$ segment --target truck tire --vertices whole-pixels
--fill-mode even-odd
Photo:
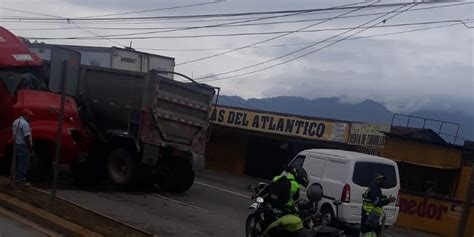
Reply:
[[[194,182],[195,173],[190,164],[184,160],[176,159],[166,163],[167,169],[167,175],[160,176],[158,184],[161,188],[166,191],[171,192],[181,193],[186,191],[190,189]]]
[[[122,148],[118,148],[109,153],[106,166],[108,177],[113,183],[119,186],[124,187],[129,187],[133,185],[137,178],[138,173],[138,165],[134,157],[134,153],[126,149]]]

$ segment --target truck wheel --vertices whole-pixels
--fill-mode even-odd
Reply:
[[[183,160],[176,160],[168,163],[167,166],[167,175],[161,176],[158,183],[160,187],[166,191],[173,192],[181,193],[186,191],[190,189],[194,181],[195,174],[190,164]]]
[[[126,149],[120,148],[114,150],[110,153],[108,157],[106,166],[109,179],[115,184],[124,187],[131,186],[136,178],[138,166],[133,156],[133,153]]]

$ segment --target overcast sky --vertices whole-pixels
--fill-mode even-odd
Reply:
[[[419,109],[462,111],[473,114],[474,94],[473,30],[461,25],[451,23],[397,27],[373,28],[357,35],[357,37],[376,35],[451,24],[453,26],[421,31],[343,41],[310,55],[261,72],[225,80],[215,81],[210,84],[221,87],[225,95],[236,95],[246,98],[274,97],[284,95],[309,98],[328,97],[341,97],[344,101],[357,102],[366,99],[372,99],[383,103],[394,112],[409,112]],[[207,1],[109,0],[0,0],[0,16],[36,16],[4,9],[10,8],[70,18],[136,11],[187,5]],[[320,41],[344,31],[294,33],[262,44],[257,48],[248,48],[198,62],[177,66],[175,70],[197,78],[221,73],[275,58],[306,46],[294,44]],[[344,5],[363,1],[345,1],[245,0],[228,0],[217,3],[185,8],[118,16],[117,17],[150,16],[227,13],[322,8]],[[261,41],[279,34],[246,36],[132,40],[132,46],[137,49],[219,49],[237,48]],[[469,26],[474,26],[468,19],[474,18],[474,3],[460,6],[405,12],[387,21],[385,25],[407,23],[464,19]],[[253,32],[290,31],[311,25],[318,21],[307,21],[298,23],[198,29],[153,34],[147,36],[172,36]],[[28,37],[90,36],[91,34],[80,29],[60,30],[31,30],[37,28],[74,27],[73,24],[10,22],[0,23],[18,35]],[[181,20],[149,22],[138,24],[132,22],[108,23],[91,23],[75,22],[82,27],[181,27],[210,25],[243,20],[235,19],[224,22],[185,22]],[[215,54],[226,50],[188,51],[141,50],[173,57],[177,64]],[[307,30],[353,27],[374,19],[377,15],[330,20]],[[350,10],[331,12],[317,12],[250,22],[259,23],[278,21],[308,20],[334,17]],[[48,40],[47,43],[118,46],[108,40]],[[231,76],[263,68],[317,49],[325,43],[264,65],[225,75]],[[142,32],[138,30],[117,30],[87,29],[98,35]],[[392,11],[396,7],[389,8],[361,9],[347,16]],[[131,40],[115,40],[121,44],[129,45]],[[411,9],[436,6],[424,4]],[[395,3],[401,1],[381,1],[381,3]],[[277,47],[259,47],[274,45],[281,45]]]

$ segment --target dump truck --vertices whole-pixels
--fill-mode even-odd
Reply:
[[[79,107],[81,119],[93,136],[93,141],[87,154],[73,164],[72,169],[77,180],[85,181],[98,178],[93,175],[107,174],[108,178],[116,184],[122,186],[132,186],[151,181],[168,191],[183,192],[190,188],[194,180],[193,163],[204,155],[210,118],[212,102],[216,93],[215,88],[204,84],[200,84],[186,77],[188,83],[181,82],[161,76],[163,72],[154,70],[144,73],[87,66],[81,66],[77,87],[72,89],[78,93],[73,95]]]
[[[77,184],[86,185],[96,183],[105,177],[121,187],[132,187],[143,184],[157,184],[162,188],[169,191],[182,192],[187,190],[193,185],[195,161],[203,157],[209,124],[212,102],[216,94],[216,89],[208,85],[198,83],[180,73],[152,70],[145,73],[81,65],[80,53],[65,48],[53,47],[50,61],[43,61],[28,49],[24,42],[4,28],[0,28],[0,109],[5,112],[0,115],[0,157],[1,167],[8,171],[8,163],[12,155],[11,124],[24,108],[29,108],[36,115],[32,117],[31,125],[34,142],[37,176],[49,175],[42,173],[51,171],[52,162],[55,158],[58,130],[62,131],[59,136],[61,142],[59,164],[70,166],[72,172]],[[162,76],[172,73],[184,78],[185,82],[172,79]]]

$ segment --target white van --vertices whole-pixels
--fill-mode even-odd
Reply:
[[[341,150],[325,149],[311,149],[300,152],[291,162],[290,167],[301,166],[307,171],[311,183],[320,183],[323,188],[323,198],[319,203],[318,208],[326,221],[334,223],[337,217],[339,221],[351,224],[360,224],[361,218],[362,194],[372,185],[375,174],[380,173],[386,177],[382,191],[383,195],[396,197],[397,201],[388,205],[383,208],[386,216],[385,225],[394,225],[397,219],[399,211],[398,202],[400,197],[398,197],[400,186],[398,167],[394,161],[381,157],[360,153]]]

